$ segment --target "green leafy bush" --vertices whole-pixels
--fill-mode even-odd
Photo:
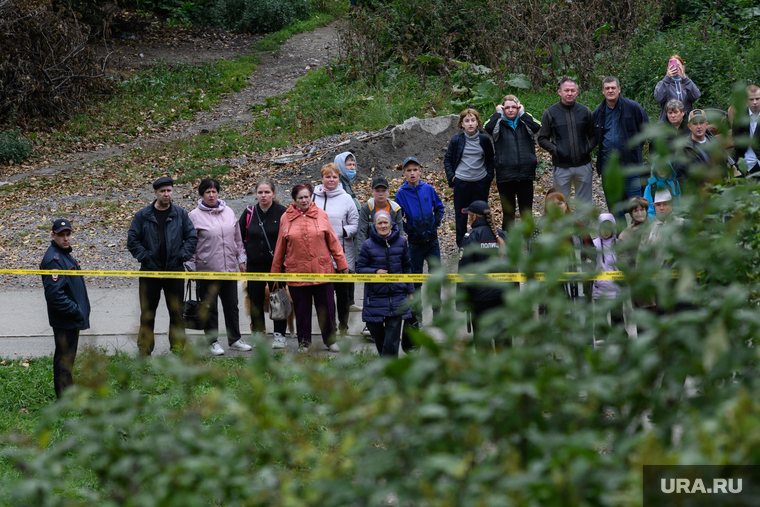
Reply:
[[[668,58],[673,54],[678,54],[684,59],[687,74],[700,89],[702,96],[696,104],[702,107],[714,107],[726,110],[729,104],[733,84],[738,81],[760,83],[760,30],[755,26],[754,37],[747,39],[739,37],[733,31],[706,29],[699,23],[688,23],[659,34],[632,53],[626,66],[622,68],[621,82],[624,94],[642,103],[648,111],[659,113],[660,107],[653,99],[655,85],[664,77]]]
[[[273,32],[281,29],[287,25],[296,21],[305,19],[311,14],[311,5],[309,0],[259,0],[255,1],[237,0],[221,0],[218,5],[218,18],[223,26],[232,31],[241,32],[262,33]]]
[[[574,75],[585,81],[597,78],[595,71],[598,66],[609,66],[625,61],[634,34],[648,33],[654,30],[660,18],[661,3],[639,0],[624,3],[611,10],[604,0],[580,2],[477,0],[460,1],[438,0],[367,0],[345,28],[341,41],[345,58],[364,79],[372,80],[377,68],[392,62],[417,68],[422,72],[449,75],[456,70],[456,60],[482,65],[494,69],[494,81],[511,80],[511,73],[527,75],[534,88],[541,88],[548,83],[553,86],[561,75]]]
[[[19,163],[27,159],[31,155],[32,149],[32,145],[30,141],[22,136],[18,131],[11,130],[0,133],[0,164],[11,160],[15,163]]]
[[[90,93],[106,93],[111,88],[92,46],[88,44],[89,27],[81,22],[71,9],[55,9],[50,0],[10,0],[0,5],[3,30],[0,35],[0,123],[25,127],[31,124],[55,124],[82,110]]]
[[[568,235],[585,232],[586,213],[540,218],[540,233],[526,254],[524,242],[535,226],[527,220],[510,229],[505,256],[479,267],[526,273],[530,278],[521,288],[507,287],[504,307],[487,313],[480,338],[514,339],[514,345],[491,353],[475,352],[460,337],[465,319],[449,299],[427,326],[440,328],[443,338],[436,341],[424,331],[416,335],[421,351],[393,361],[367,354],[344,354],[331,358],[275,353],[260,345],[250,360],[199,360],[192,355],[141,360],[121,355],[110,359],[86,354],[78,362],[77,388],[42,411],[34,436],[5,433],[0,450],[0,466],[13,466],[16,473],[0,474],[0,500],[8,505],[238,506],[484,506],[641,506],[642,464],[708,464],[753,463],[760,459],[760,412],[757,338],[760,334],[756,240],[760,218],[760,186],[725,182],[720,187],[688,186],[681,203],[686,223],[663,228],[659,241],[634,255],[624,243],[617,246],[618,254],[631,254],[621,267],[633,297],[656,297],[663,314],[638,309],[634,314],[639,334],[630,339],[623,325],[606,323],[613,301],[568,300],[562,287],[567,255],[574,255]],[[3,407],[18,408],[23,388],[6,392]],[[427,291],[447,283],[440,271],[431,277]],[[546,273],[543,282],[531,277],[536,272]]]

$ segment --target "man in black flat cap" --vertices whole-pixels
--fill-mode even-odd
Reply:
[[[153,183],[156,199],[149,205],[137,212],[132,221],[128,234],[127,248],[135,259],[141,263],[140,271],[184,271],[183,263],[189,260],[195,252],[198,239],[196,231],[186,211],[172,203],[173,180],[168,177],[161,177]],[[169,341],[172,351],[180,351],[184,349],[186,339],[182,316],[184,279],[139,277],[139,293],[141,309],[140,326],[138,337],[138,348],[141,355],[149,356],[154,348],[154,334],[155,314],[163,290],[170,317]]]
[[[53,368],[54,372],[54,387],[57,398],[61,398],[63,390],[73,384],[72,373],[76,355],[80,330],[89,329],[90,304],[83,276],[42,275],[49,321],[54,333],[55,347]],[[73,231],[69,219],[56,219],[53,224],[51,236],[52,241],[40,265],[41,270],[80,270],[79,264],[72,256],[71,240]]]

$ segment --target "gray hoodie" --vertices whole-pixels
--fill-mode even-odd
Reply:
[[[659,118],[660,122],[667,122],[667,112],[664,107],[670,99],[676,99],[682,102],[685,107],[685,115],[687,118],[693,107],[693,103],[701,96],[701,92],[689,78],[675,79],[669,76],[665,76],[662,80],[658,82],[655,88],[654,93],[655,100],[661,104],[661,112]]]

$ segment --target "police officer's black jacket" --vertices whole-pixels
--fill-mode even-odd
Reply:
[[[50,326],[55,328],[84,330],[89,328],[90,304],[83,276],[43,275],[42,279],[46,298],[49,321]],[[47,270],[80,270],[79,263],[71,256],[72,248],[62,249],[52,240],[50,245],[40,265],[40,269]]]
[[[189,260],[195,252],[198,240],[195,228],[186,211],[173,203],[165,224],[166,252],[165,269],[162,269],[162,263],[158,260],[159,250],[159,243],[158,222],[154,214],[154,202],[138,211],[135,215],[130,226],[128,233],[127,247],[130,252],[141,264],[140,271],[184,271],[183,263]]]
[[[479,218],[473,222],[471,230],[465,234],[461,243],[458,273],[477,272],[476,264],[484,263],[498,254],[498,243],[485,218]],[[492,301],[501,299],[504,287],[484,286],[468,286],[465,299],[469,301],[470,305],[475,305],[479,302]],[[457,310],[464,311],[462,297],[458,297]],[[498,236],[505,238],[505,232],[497,228]],[[458,284],[457,291],[462,289],[464,284]]]

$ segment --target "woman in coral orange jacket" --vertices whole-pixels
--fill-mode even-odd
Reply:
[[[271,270],[273,274],[283,272],[290,273],[335,273],[333,259],[339,272],[348,274],[348,265],[339,240],[335,234],[327,214],[312,202],[313,188],[309,183],[295,185],[291,193],[294,203],[289,206],[281,219],[279,234]],[[311,318],[312,300],[317,312],[318,322],[325,346],[332,352],[339,352],[338,344],[334,340],[336,328],[335,319],[334,287],[332,282],[288,282],[295,314],[297,336],[300,350],[306,351],[311,344]]]

